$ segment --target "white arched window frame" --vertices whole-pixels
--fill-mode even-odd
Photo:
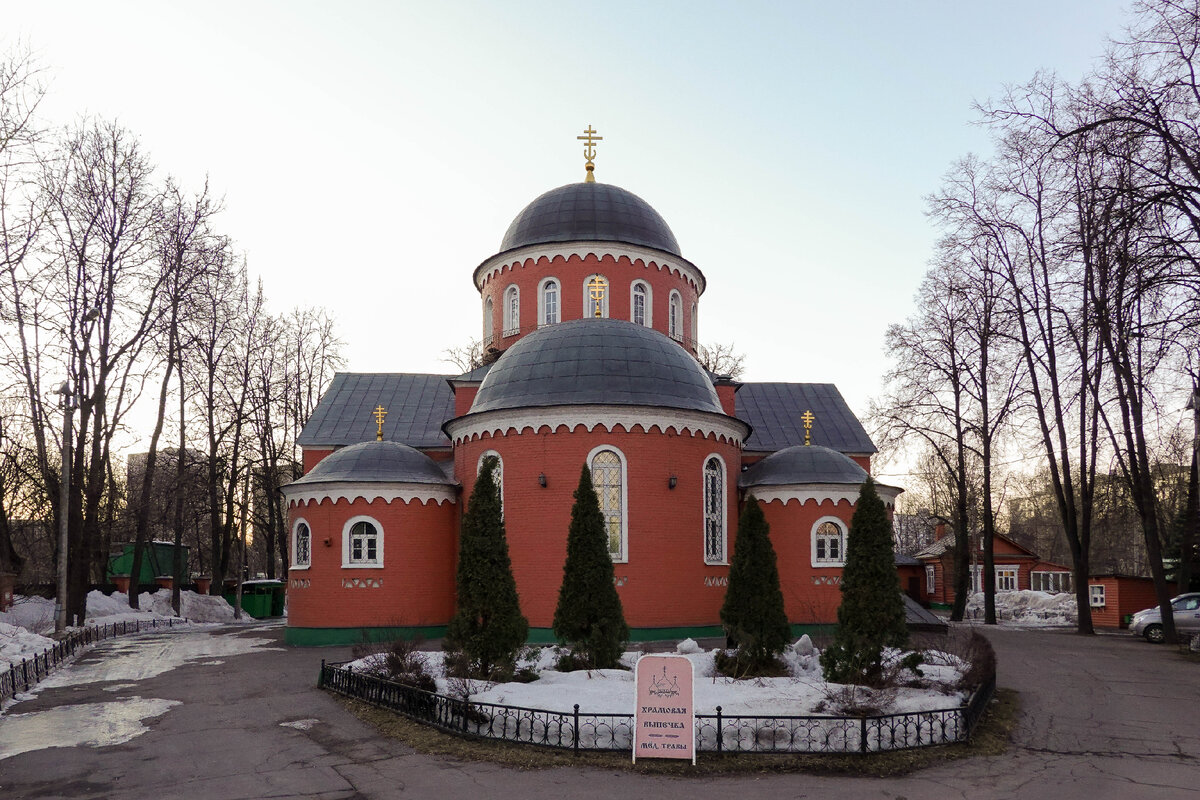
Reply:
[[[677,290],[672,290],[669,295],[668,322],[668,333],[671,338],[678,340],[682,340],[683,336],[683,308],[681,296]]]
[[[692,346],[695,347],[698,342],[698,323],[697,304],[693,303],[691,306],[690,333]]]
[[[727,522],[726,505],[727,499],[726,468],[722,458],[715,453],[710,455],[704,460],[702,469],[703,503],[704,558],[706,564],[727,564]]]
[[[631,286],[630,309],[630,320],[636,324],[652,328],[652,291],[650,285],[644,281],[638,280],[633,282]]]
[[[511,336],[517,334],[520,329],[520,296],[519,287],[515,285],[510,285],[505,289],[503,313],[503,336]]]
[[[489,296],[485,301],[484,308],[483,343],[487,345],[492,343],[494,335],[493,320],[494,322],[493,301]]]
[[[311,527],[304,518],[298,518],[293,525],[291,546],[292,560],[292,569],[308,569],[311,565],[312,541],[312,534]]]
[[[342,568],[382,568],[384,564],[384,533],[382,527],[377,520],[368,516],[361,515],[350,518],[344,525],[342,537]]]
[[[812,557],[811,566],[816,567],[841,567],[845,564],[846,530],[845,523],[839,518],[832,516],[826,516],[819,519],[814,523],[811,535],[811,549]]]
[[[496,466],[492,474],[493,483],[496,485],[499,495],[501,511],[501,517],[503,520],[504,504],[503,461],[498,452],[493,450],[489,450],[482,453],[477,463],[476,475],[478,476],[483,468],[484,461],[490,457],[496,459]]]
[[[587,460],[605,524],[610,556],[614,563],[628,563],[628,489],[627,464],[624,454],[614,446],[605,444],[594,448],[589,454]]]
[[[538,284],[538,327],[558,323],[560,319],[560,307],[561,285],[556,277],[546,277]]]
[[[591,297],[591,291],[589,287],[593,280],[597,279],[603,283],[604,287],[603,295],[600,301],[600,318],[609,318],[609,302],[611,291],[611,284],[605,276],[600,274],[591,274],[583,281],[583,300],[584,318],[596,318],[596,302]]]

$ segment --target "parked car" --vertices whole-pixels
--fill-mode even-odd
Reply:
[[[1172,610],[1176,631],[1181,634],[1200,634],[1200,592],[1180,595],[1172,599]],[[1151,643],[1161,643],[1164,639],[1160,608],[1156,607],[1137,612],[1133,615],[1130,628],[1135,635],[1143,636]]]

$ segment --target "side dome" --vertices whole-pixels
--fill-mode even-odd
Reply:
[[[708,373],[681,346],[660,332],[620,319],[582,319],[550,325],[529,333],[505,352],[490,368],[476,395],[470,413],[520,408],[565,405],[619,405],[664,407],[702,411],[725,415]]]
[[[844,454],[822,446],[810,445],[797,445],[777,451],[750,466],[740,477],[739,486],[743,488],[758,486],[808,484],[841,484],[860,485],[868,478],[868,473],[849,457]]]
[[[320,484],[340,482],[369,483],[406,483],[454,485],[454,481],[430,458],[412,447],[394,441],[368,441],[338,449],[323,459],[308,473],[285,488],[311,484]]]
[[[647,203],[635,194],[610,184],[581,182],[565,185],[544,193],[525,207],[511,223],[501,243],[500,252],[527,245],[571,241],[609,241],[646,246],[682,257],[677,240],[664,219]]]

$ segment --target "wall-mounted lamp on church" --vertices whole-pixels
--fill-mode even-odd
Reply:
[[[676,487],[677,483],[677,476],[673,474],[669,478],[668,482],[668,486],[672,491]]]
[[[331,537],[327,537],[323,539],[324,545],[324,546],[329,547],[331,547]]]
[[[545,488],[547,487],[547,479],[544,473],[539,473],[538,479],[538,483],[540,487]]]

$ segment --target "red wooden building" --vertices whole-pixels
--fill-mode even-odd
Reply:
[[[1072,592],[1072,573],[1069,567],[1040,560],[1037,554],[1005,536],[996,533],[993,540],[993,559],[997,592],[1024,590],[1034,590],[1052,592]],[[938,524],[934,541],[913,556],[922,565],[921,600],[925,603],[948,607],[955,601],[954,536],[947,533],[946,525]],[[983,540],[977,537],[970,556],[970,591],[974,593],[983,591]],[[905,576],[911,574],[912,567],[900,567],[903,585]]]

